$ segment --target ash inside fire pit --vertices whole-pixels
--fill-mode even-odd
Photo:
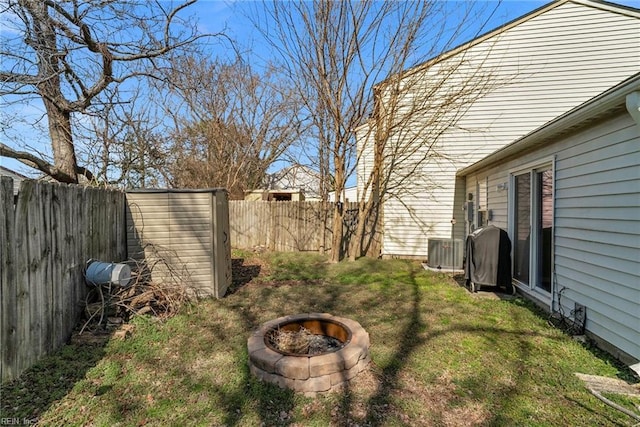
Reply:
[[[318,334],[314,334],[305,327],[300,327],[300,329],[295,331],[280,329],[274,330],[269,337],[269,342],[275,349],[284,353],[304,355],[315,355],[329,352],[333,352],[343,347],[344,343],[338,339],[333,337]]]
[[[312,355],[325,353],[328,352],[333,352],[343,347],[344,343],[335,338],[321,335],[314,335],[310,338],[309,349],[308,354]]]

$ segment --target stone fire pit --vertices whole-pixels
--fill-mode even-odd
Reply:
[[[337,390],[345,385],[359,373],[365,369],[370,361],[369,350],[370,343],[368,334],[358,322],[324,313],[309,313],[282,317],[265,323],[248,338],[249,366],[250,372],[261,380],[276,384],[282,388],[287,388],[310,395]],[[317,354],[295,353],[280,350],[274,343],[274,336],[282,331],[295,333],[304,328],[314,335],[328,337],[331,342],[337,342],[338,346],[330,346]]]

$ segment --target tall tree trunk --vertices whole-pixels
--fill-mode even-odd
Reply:
[[[59,62],[65,53],[58,51],[56,35],[54,27],[54,22],[48,15],[48,7],[45,3],[38,0],[26,0],[25,4],[34,18],[33,38],[29,38],[27,42],[40,54],[38,59],[38,76],[40,80],[38,84],[38,90],[42,97],[47,114],[47,118],[54,160],[55,173],[54,177],[59,181],[70,183],[77,183],[77,162],[72,137],[70,113],[61,89],[60,75],[62,71]]]
[[[334,262],[338,262],[342,259],[343,251],[343,211],[344,213],[342,202],[335,202],[334,207],[332,234],[331,261]]]
[[[381,165],[374,161],[374,170],[372,173],[371,194],[367,196],[367,189],[364,190],[366,194],[360,195],[358,202],[357,227],[353,238],[355,242],[349,255],[349,259],[353,261],[359,257],[365,255],[363,248],[363,244],[365,240],[365,236],[370,219],[374,216],[374,209],[381,209],[380,198],[380,190],[379,192],[380,183]],[[371,231],[369,239],[373,239],[375,235],[375,230],[378,220],[371,224],[374,227]]]
[[[366,209],[369,202],[365,202],[364,200],[359,200],[358,205],[357,224],[356,231],[353,237],[356,240],[352,246],[352,250],[349,254],[349,260],[354,261],[359,257],[363,255],[362,246],[366,229],[366,224],[370,213],[370,209]]]
[[[334,209],[332,233],[331,262],[339,262],[342,258],[344,253],[343,248],[344,239],[343,232],[344,203],[342,200],[342,195],[344,188],[344,163],[336,156],[335,179],[334,191],[336,203],[334,205]]]
[[[365,185],[363,190],[364,194],[360,195],[358,207],[358,222],[356,232],[354,238],[356,241],[354,249],[350,256],[350,260],[354,260],[358,257],[363,255],[363,246],[367,223],[374,213],[374,209],[382,209],[381,196],[382,177],[384,164],[384,151],[389,135],[389,129],[388,116],[385,115],[385,111],[380,98],[380,88],[374,88],[374,111],[375,125],[374,134],[374,156],[372,168],[368,181],[369,185]],[[374,229],[369,239],[372,239],[375,234]],[[375,224],[371,224],[377,227],[377,218]],[[379,217],[379,210],[376,216]]]
[[[54,161],[54,165],[57,171],[55,178],[59,181],[69,183],[77,183],[77,161],[72,137],[70,113],[62,110],[55,104],[45,99],[45,106],[47,113],[49,132],[51,139]]]

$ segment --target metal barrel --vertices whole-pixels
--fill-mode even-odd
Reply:
[[[131,270],[128,265],[120,263],[110,263],[98,261],[93,261],[87,266],[85,278],[88,284],[95,286],[99,286],[108,284],[117,285],[123,287],[127,287],[131,279]]]

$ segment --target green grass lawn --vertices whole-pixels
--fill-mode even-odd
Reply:
[[[522,299],[503,300],[470,293],[447,275],[424,271],[418,262],[369,259],[330,265],[319,255],[287,254],[256,255],[236,252],[245,259],[229,295],[222,300],[203,300],[163,323],[148,317],[134,318],[135,330],[127,340],[112,339],[104,345],[68,345],[23,374],[19,379],[2,387],[2,418],[39,419],[39,425],[150,426],[194,425],[209,426],[421,426],[585,426],[632,425],[634,420],[593,397],[575,376],[574,372],[631,379],[630,373],[597,351],[591,350],[548,325],[546,317]],[[372,364],[342,392],[310,398],[257,381],[248,372],[246,342],[251,331],[267,320],[302,312],[325,312],[357,320],[370,333]]]

